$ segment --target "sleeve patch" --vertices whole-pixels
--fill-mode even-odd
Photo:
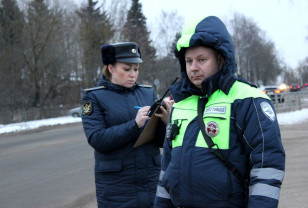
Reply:
[[[261,104],[260,105],[263,112],[272,122],[274,122],[276,118],[275,113],[271,105],[267,102],[261,102]]]
[[[92,106],[92,102],[85,102],[83,105],[83,115],[86,116],[90,115],[92,112],[93,107]]]

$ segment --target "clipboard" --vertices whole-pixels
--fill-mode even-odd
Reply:
[[[150,109],[147,113],[147,114],[150,118],[149,122],[147,124],[143,130],[141,134],[137,140],[134,145],[134,148],[136,148],[143,144],[144,144],[155,139],[156,133],[156,131],[160,118],[155,116],[154,114],[160,110],[160,107],[164,97],[165,97],[169,90],[169,87],[166,92],[164,94],[160,99],[156,99],[153,103]],[[176,82],[179,77],[177,76],[171,85],[172,85]],[[155,109],[155,111],[152,110]]]
[[[155,110],[152,117],[151,117],[149,121],[143,130],[141,134],[137,140],[134,145],[134,148],[136,148],[142,145],[155,139],[156,133],[156,131],[160,118],[155,116],[154,114],[158,111],[160,106],[158,106]]]

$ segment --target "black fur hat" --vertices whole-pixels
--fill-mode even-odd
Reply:
[[[120,43],[117,43],[109,45],[102,45],[101,47],[101,51],[103,64],[107,65],[110,64],[114,64],[115,62],[130,63],[142,63],[141,56],[140,48],[138,47],[137,43],[133,42],[124,42]]]

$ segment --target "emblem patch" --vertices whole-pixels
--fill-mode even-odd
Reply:
[[[219,132],[219,127],[217,123],[212,121],[210,123],[209,121],[206,125],[205,130],[207,135],[211,137],[213,137],[217,136],[217,135]]]
[[[260,105],[263,112],[270,120],[274,122],[276,118],[275,113],[273,109],[270,104],[266,102],[262,102]]]
[[[90,115],[92,112],[92,102],[86,102],[85,104],[84,102],[83,109],[83,115],[86,116]]]

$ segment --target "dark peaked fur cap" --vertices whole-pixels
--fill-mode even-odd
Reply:
[[[114,64],[115,62],[130,63],[142,63],[141,56],[141,54],[139,46],[134,42],[123,42],[121,43],[117,43],[109,45],[102,45],[101,47],[101,51],[103,64],[107,65],[110,64]]]

